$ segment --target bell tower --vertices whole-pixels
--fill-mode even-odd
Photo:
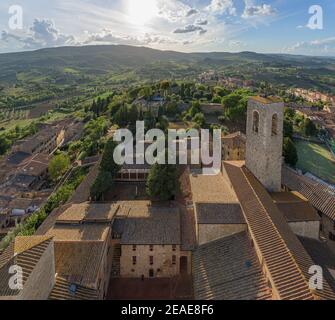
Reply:
[[[283,138],[284,103],[278,97],[261,97],[258,96],[250,98],[248,102],[247,121],[246,161],[246,166],[264,186],[269,192],[277,192],[281,191],[282,158]]]

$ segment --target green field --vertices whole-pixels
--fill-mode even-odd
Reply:
[[[295,141],[298,153],[299,160],[297,166],[301,170],[310,172],[324,180],[329,182],[335,184],[335,162],[329,150],[325,147],[319,144],[301,141]]]

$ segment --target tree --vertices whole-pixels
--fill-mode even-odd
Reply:
[[[222,103],[224,107],[228,109],[232,108],[237,107],[237,106],[242,98],[243,97],[239,94],[233,93],[226,96],[222,99]]]
[[[205,119],[205,117],[203,113],[198,113],[193,117],[192,121],[196,123],[200,128],[204,126],[206,122]]]
[[[50,176],[53,181],[57,181],[68,169],[70,165],[70,160],[68,156],[62,153],[61,154],[54,156],[52,160],[50,161],[49,166],[49,172]]]
[[[0,137],[0,155],[2,155],[6,153],[10,147],[11,145],[11,143],[9,139],[3,135],[1,136]]]
[[[116,164],[114,160],[114,151],[118,144],[111,139],[109,139],[106,144],[105,146],[103,155],[100,166],[100,171],[110,172],[112,179],[116,179],[115,178],[120,170],[120,166]]]
[[[295,167],[298,161],[298,157],[297,150],[292,140],[288,137],[286,138],[284,138],[283,151],[283,155],[285,159],[285,162],[293,167]]]
[[[174,198],[177,192],[178,187],[177,182],[177,167],[174,165],[164,165],[156,164],[152,166],[149,174],[147,182],[147,193],[151,198],[162,201],[166,201],[170,200]]]
[[[112,185],[113,181],[113,178],[111,173],[107,171],[100,171],[96,179],[91,188],[90,192],[92,200],[97,201],[102,199],[105,192],[106,193]]]
[[[294,131],[293,128],[293,123],[286,119],[284,119],[284,137],[288,137],[292,139]]]
[[[317,135],[318,130],[317,129],[314,123],[308,118],[306,118],[303,124],[303,126],[302,128],[306,136],[313,136]]]

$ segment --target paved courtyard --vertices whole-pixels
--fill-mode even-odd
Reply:
[[[118,278],[111,279],[108,293],[107,300],[166,300],[191,299],[193,295],[192,282],[190,275],[171,279],[146,279],[143,281],[140,279]]]

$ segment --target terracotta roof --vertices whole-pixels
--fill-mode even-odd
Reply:
[[[98,298],[97,291],[93,289],[87,288],[79,285],[75,285],[65,279],[61,277],[57,276],[56,278],[56,282],[51,293],[49,297],[50,300],[97,300]]]
[[[254,100],[258,102],[264,104],[266,104],[279,103],[284,101],[278,97],[272,96],[262,97],[264,96],[252,96],[248,99]]]
[[[89,288],[96,289],[98,274],[101,266],[101,262],[105,248],[107,244],[103,241],[89,241],[67,242],[55,242],[55,266],[57,275],[68,280],[70,283],[74,283]]]
[[[303,237],[298,237],[300,241],[303,245],[306,250],[312,258],[316,265],[321,266],[323,270],[323,275],[326,279],[334,292],[335,290],[335,255],[326,243],[321,242],[317,240]]]
[[[152,245],[176,245],[181,244],[180,217],[180,213],[178,208],[168,207],[151,207],[148,212],[150,217],[144,218],[130,218],[126,219],[121,240],[121,244]]]
[[[90,222],[111,222],[115,215],[118,209],[118,206],[111,203],[94,203],[84,202],[86,203],[72,205],[68,208],[61,214],[57,217],[57,223]]]
[[[267,191],[245,166],[243,162],[237,163],[229,162],[225,162],[224,165],[240,201],[243,212],[248,225],[251,236],[255,243],[260,260],[263,261],[266,268],[271,278],[273,286],[278,294],[280,299],[286,300],[325,299],[335,299],[335,294],[331,289],[325,279],[324,281],[324,290],[314,291],[312,292],[309,287],[309,282],[310,276],[308,272],[310,267],[315,264],[289,226],[283,215],[275,205]]]
[[[196,207],[197,219],[198,224],[246,224],[245,220],[243,216],[241,208],[239,204],[210,203],[196,203]]]
[[[259,262],[245,231],[198,247],[193,254],[192,263],[193,261],[193,277],[195,298],[198,300],[270,300],[272,297],[271,290],[268,288],[266,279],[263,275]]]
[[[192,197],[194,202],[202,202],[225,203],[238,203],[236,195],[234,191],[230,186],[228,182],[221,174],[217,175],[204,175],[200,174],[198,175],[190,174],[190,180],[192,193]]]
[[[86,224],[74,225],[56,225],[47,232],[46,235],[54,237],[54,240],[58,242],[63,241],[89,241],[102,240],[106,240],[109,234],[110,230],[110,226],[108,224],[84,223]]]
[[[310,201],[313,206],[331,219],[335,221],[335,190],[322,183],[319,183],[311,179],[304,176],[299,175],[293,170],[284,166],[282,177],[282,183],[290,189],[290,190],[297,191]]]
[[[320,221],[321,219],[316,210],[312,207],[310,203],[297,195],[291,192],[281,192],[279,193],[272,193],[271,196],[278,208],[283,213],[285,217],[288,222],[313,221]]]
[[[4,258],[0,260],[0,262],[2,265],[0,269],[0,296],[6,297],[11,296],[16,296],[21,292],[18,290],[13,290],[9,288],[9,280],[12,275],[9,272],[9,268],[14,265],[22,266],[23,274],[23,285],[24,285],[40,260],[45,251],[49,246],[52,241],[52,238],[40,237],[31,237],[27,237],[24,240],[23,237],[19,237],[17,243],[11,245],[4,253]],[[17,251],[17,255],[15,252],[15,246]]]

